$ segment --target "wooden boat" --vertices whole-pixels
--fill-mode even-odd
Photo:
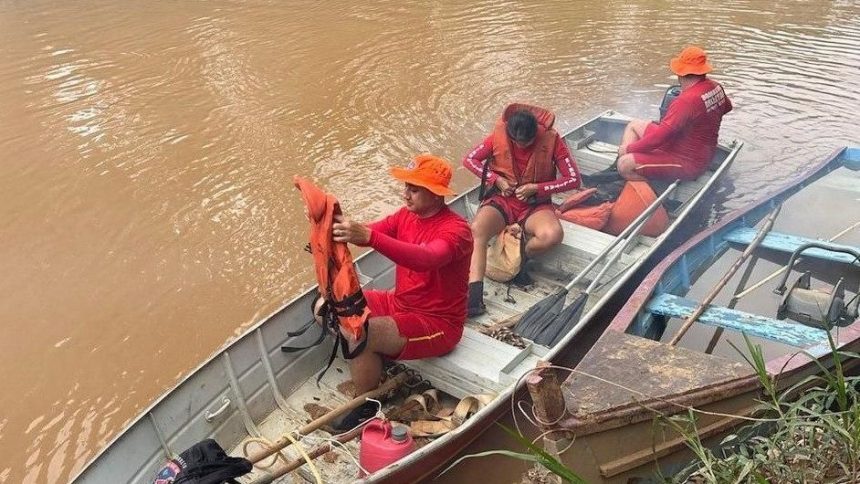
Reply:
[[[712,446],[742,421],[732,416],[750,416],[762,394],[762,385],[753,370],[725,340],[746,351],[744,336],[763,347],[769,375],[776,376],[779,388],[785,389],[820,371],[817,363],[832,366],[831,352],[822,313],[828,310],[833,290],[819,292],[814,299],[805,301],[816,309],[801,308],[804,297],[814,296],[803,282],[781,296],[772,294],[772,289],[785,286],[787,271],[769,279],[764,276],[789,263],[792,253],[808,260],[792,270],[792,280],[804,269],[825,282],[813,281],[813,286],[833,287],[840,280],[856,294],[860,272],[860,221],[856,220],[860,209],[860,148],[842,148],[770,196],[733,213],[680,246],[651,271],[562,386],[567,414],[554,428],[564,430],[543,441],[546,449],[559,453],[561,461],[591,483],[624,483],[635,478],[652,479],[658,470],[669,476],[694,458],[680,435],[653,423],[657,413],[672,415],[694,407],[711,413],[696,414],[699,437]],[[842,307],[852,298],[848,292],[838,305],[844,312],[831,333],[840,349],[854,351],[860,350],[860,324],[856,306]],[[743,250],[751,257],[734,294],[727,289],[710,303],[704,293],[718,280],[728,282],[728,269],[742,267],[738,254]],[[677,347],[669,344],[678,338],[676,331],[702,303],[705,308]],[[753,228],[779,205],[783,206],[770,230]],[[712,354],[715,328],[726,331]],[[842,237],[838,242],[823,242],[834,235]],[[755,298],[734,297],[754,292]],[[847,214],[848,221],[834,214]]]
[[[312,288],[260,322],[218,352],[150,406],[86,466],[75,479],[81,483],[149,482],[165,459],[208,437],[214,439],[236,456],[259,448],[260,437],[272,441],[303,426],[314,408],[332,408],[351,399],[345,387],[348,373],[345,362],[338,358],[317,387],[315,376],[325,366],[331,346],[324,344],[301,353],[284,354],[279,348],[285,344],[297,346],[309,343],[315,335],[287,338],[287,334],[310,320],[310,302],[316,289]],[[579,324],[551,348],[529,343],[523,349],[483,334],[479,329],[519,314],[546,296],[554,293],[615,240],[615,236],[564,222],[564,244],[540,260],[530,273],[536,282],[526,290],[487,281],[487,313],[468,322],[461,342],[453,352],[440,358],[402,362],[447,395],[457,400],[473,394],[488,394],[489,403],[454,430],[434,439],[425,439],[413,454],[365,478],[369,482],[413,482],[430,474],[473,440],[504,412],[516,382],[541,359],[554,360],[592,320],[593,316],[674,231],[730,167],[742,144],[719,145],[710,170],[696,181],[684,182],[670,194],[677,204],[670,214],[671,225],[661,236],[633,238],[588,302]],[[618,143],[629,118],[607,111],[564,135],[584,175],[605,169],[614,161]],[[367,288],[391,288],[395,269],[390,261],[372,250],[356,258],[356,264]],[[341,451],[314,463],[324,482],[354,482],[358,473],[352,457]],[[478,188],[453,199],[449,205],[459,213],[470,217],[477,208]],[[317,431],[302,437],[305,447],[329,434]],[[305,466],[292,475],[314,482],[314,475]],[[357,456],[357,442],[348,442],[344,448]],[[285,451],[290,459],[298,458],[294,445]],[[255,470],[255,477],[265,471]]]

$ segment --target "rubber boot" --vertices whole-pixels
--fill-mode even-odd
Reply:
[[[486,313],[486,308],[483,302],[483,281],[469,282],[467,304],[467,316],[471,318]]]

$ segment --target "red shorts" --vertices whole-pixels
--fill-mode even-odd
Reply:
[[[396,312],[393,302],[393,293],[387,291],[365,290],[364,294],[372,317],[387,316],[394,320],[400,333],[407,341],[399,355],[389,355],[392,359],[403,360],[419,359],[443,355],[452,351],[462,337],[463,329],[463,324],[454,324],[443,319],[409,312]]]
[[[635,169],[636,173],[646,178],[652,179],[674,181],[675,179],[688,180],[695,180],[700,175],[692,170],[689,162],[685,160],[675,153],[658,148],[645,153],[633,153],[634,161],[636,165]],[[655,123],[650,123],[645,130],[645,134],[655,127]]]
[[[497,209],[502,215],[505,220],[505,225],[510,225],[514,223],[523,223],[526,218],[532,214],[540,210],[552,210],[553,206],[549,201],[534,205],[531,204],[526,201],[522,201],[513,196],[506,196],[497,194],[484,201],[481,206],[490,206]]]

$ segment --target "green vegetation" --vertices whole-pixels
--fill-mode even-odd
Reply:
[[[670,416],[658,415],[654,422],[680,433],[697,459],[675,476],[661,478],[668,483],[722,484],[727,483],[860,483],[860,377],[845,375],[845,363],[853,359],[860,359],[860,355],[836,350],[832,334],[829,338],[834,358],[833,368],[829,368],[818,362],[820,374],[807,378],[789,388],[778,390],[778,380],[768,374],[761,347],[754,345],[744,336],[749,356],[738,350],[755,370],[763,387],[763,397],[755,415],[758,420],[722,440],[718,456],[702,443],[697,432],[695,410]],[[502,425],[497,424],[525,447],[528,453],[505,450],[495,450],[462,457],[449,466],[446,471],[465,459],[496,454],[533,462],[565,482],[580,483],[586,482],[553,457],[518,433]]]
[[[721,446],[721,456],[717,456],[702,444],[695,429],[695,419],[692,413],[660,418],[661,422],[682,434],[691,450],[696,454],[697,460],[683,471],[666,481],[676,483],[776,483],[790,482],[819,483],[833,482],[837,483],[860,482],[860,377],[846,377],[844,370],[845,362],[860,355],[846,352],[837,352],[831,335],[830,342],[834,357],[834,366],[830,369],[819,363],[820,374],[808,378],[785,390],[777,391],[777,381],[767,374],[761,348],[746,341],[751,356],[746,360],[755,368],[765,392],[757,415],[761,420],[725,438]]]
[[[442,473],[446,472],[464,460],[469,458],[480,457],[491,455],[503,455],[521,460],[533,462],[539,465],[560,478],[565,482],[576,484],[586,484],[586,482],[573,471],[565,466],[551,455],[519,433],[500,423],[495,423],[514,439],[525,447],[527,453],[519,452],[515,452],[508,450],[495,450],[463,456],[446,468]]]

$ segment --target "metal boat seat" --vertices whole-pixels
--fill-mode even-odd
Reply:
[[[485,393],[498,393],[516,380],[524,372],[535,367],[540,358],[546,351],[542,346],[530,345],[523,349],[517,348],[495,339],[467,326],[460,341],[453,351],[443,356],[403,362],[419,372],[423,378],[428,380],[437,388],[459,398],[469,395]]]

